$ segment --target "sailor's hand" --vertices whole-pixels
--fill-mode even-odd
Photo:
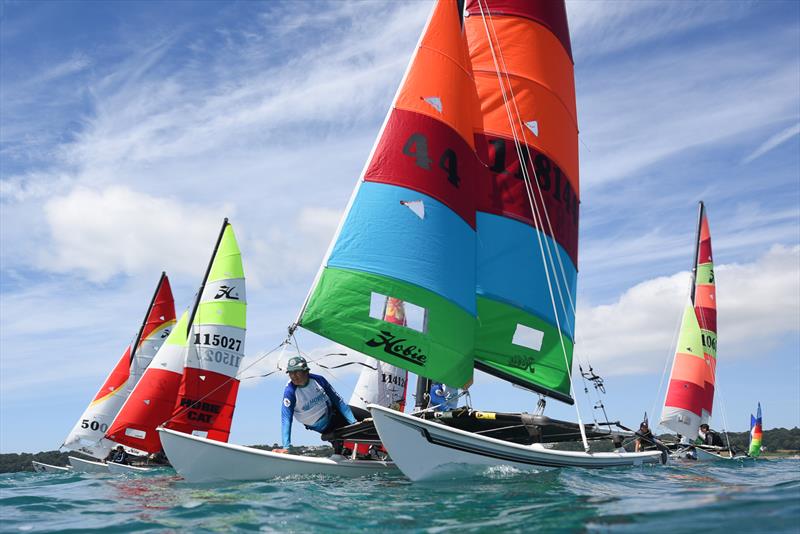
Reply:
[[[278,449],[273,449],[272,452],[277,453],[281,453],[285,454],[289,453],[289,451],[288,449],[280,448]]]

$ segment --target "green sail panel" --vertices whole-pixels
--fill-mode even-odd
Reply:
[[[566,336],[560,335],[557,328],[536,316],[518,308],[488,298],[478,297],[478,320],[481,326],[477,331],[476,344],[476,368],[570,404],[574,402],[570,395],[570,372],[574,347],[572,341]]]
[[[475,334],[475,318],[460,307],[431,291],[393,278],[354,270],[325,267],[307,305],[301,322],[304,328],[357,351],[434,380],[461,388],[472,380],[473,356],[473,341]],[[423,309],[425,320],[421,331],[369,316],[373,293],[385,298],[392,297]]]

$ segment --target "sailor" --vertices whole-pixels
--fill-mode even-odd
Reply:
[[[704,423],[700,425],[698,433],[698,437],[695,443],[699,445],[720,446],[724,446],[722,439],[717,432],[710,430],[709,425]]]
[[[647,446],[655,444],[654,443],[653,435],[650,429],[647,421],[643,421],[640,425],[639,430],[635,434],[637,437],[635,441],[635,446],[634,451],[639,452],[643,451]]]
[[[325,378],[315,374],[311,374],[306,360],[302,356],[291,357],[288,363],[287,370],[290,380],[285,389],[282,402],[282,440],[283,448],[273,450],[273,452],[286,453],[291,446],[291,432],[292,422],[295,417],[308,429],[323,433],[330,432],[336,429],[357,422],[351,409],[336,392]],[[334,454],[341,454],[342,442],[334,442]]]
[[[130,459],[128,454],[120,444],[109,454],[110,461],[114,463],[122,464],[126,465],[130,463]]]

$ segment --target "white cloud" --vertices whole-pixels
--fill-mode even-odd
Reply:
[[[742,160],[743,164],[749,163],[792,138],[800,133],[800,124],[794,124],[772,136],[768,139],[755,150]]]
[[[181,204],[165,196],[153,196],[131,190],[122,186],[113,186],[99,191],[79,187],[65,196],[51,199],[44,208],[52,237],[52,248],[43,252],[38,264],[42,270],[63,273],[74,271],[83,272],[90,281],[102,282],[119,273],[136,274],[146,270],[166,270],[171,273],[196,275],[207,264],[213,238],[222,222],[216,214],[234,211],[229,205],[209,209],[202,206]]]
[[[577,351],[608,375],[639,374],[661,372],[666,358],[671,358],[674,352],[674,338],[688,294],[690,277],[687,271],[667,277],[661,277],[643,282],[627,290],[612,304],[593,306],[579,303],[577,323],[578,338]],[[751,356],[772,346],[774,341],[789,333],[800,332],[800,246],[788,247],[777,245],[753,263],[720,265],[715,267],[718,296],[718,355],[721,366],[726,360]]]

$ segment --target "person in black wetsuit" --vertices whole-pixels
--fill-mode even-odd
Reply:
[[[709,425],[704,423],[700,425],[697,439],[695,443],[699,445],[705,445],[723,447],[724,443],[721,436],[717,432],[710,430]]]
[[[121,445],[118,445],[109,455],[106,460],[112,462],[126,465],[130,465],[130,456],[124,449]]]
[[[652,433],[646,420],[641,423],[639,430],[636,433],[637,439],[636,437],[634,451],[639,452],[643,451],[647,447],[653,445],[654,442]]]

